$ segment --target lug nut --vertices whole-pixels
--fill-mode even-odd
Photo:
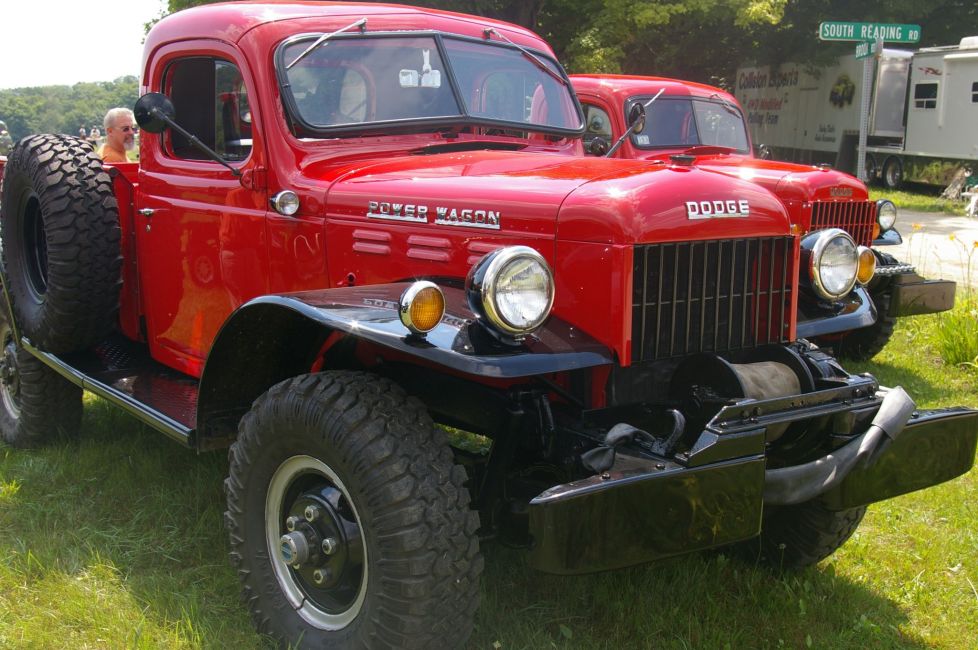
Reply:
[[[329,575],[329,570],[317,569],[313,573],[313,580],[317,585],[321,585],[328,579]]]
[[[305,508],[304,512],[304,516],[307,521],[311,523],[318,519],[320,515],[320,511],[318,507],[311,505]]]
[[[322,542],[321,548],[323,553],[328,556],[334,554],[338,548],[339,544],[337,540],[331,537],[326,537]]]
[[[295,531],[296,525],[300,522],[299,518],[295,516],[291,516],[286,519],[286,526],[287,530],[291,531]]]

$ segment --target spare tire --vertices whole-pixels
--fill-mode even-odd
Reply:
[[[39,348],[54,353],[65,353],[88,348],[102,339],[116,325],[121,283],[120,229],[117,204],[110,177],[103,168],[100,159],[87,142],[67,135],[37,135],[24,138],[15,145],[7,162],[0,199],[0,235],[3,243],[2,258],[8,294],[20,332]]]

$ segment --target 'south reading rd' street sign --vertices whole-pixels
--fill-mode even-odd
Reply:
[[[827,41],[865,41],[872,40],[878,37],[888,43],[915,43],[919,41],[921,33],[920,25],[905,24],[864,23],[839,21],[828,21],[820,23],[819,32],[819,39]]]

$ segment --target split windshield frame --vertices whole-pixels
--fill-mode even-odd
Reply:
[[[475,127],[498,128],[510,131],[541,133],[558,137],[580,138],[585,130],[583,111],[578,98],[562,65],[548,54],[515,44],[431,30],[413,31],[382,31],[363,33],[338,33],[323,45],[328,48],[330,43],[348,39],[397,38],[432,38],[447,72],[446,77],[460,113],[452,116],[420,117],[327,126],[317,126],[306,121],[299,110],[291,90],[285,56],[286,49],[303,39],[313,41],[322,37],[322,32],[297,34],[285,39],[276,47],[274,58],[276,76],[292,133],[297,137],[328,138],[340,136],[372,136],[399,133],[414,133]],[[555,66],[572,100],[580,126],[572,129],[489,118],[470,114],[461,92],[454,68],[443,43],[444,39],[466,41],[488,47],[504,48],[522,54],[530,52]],[[300,137],[296,127],[303,133]]]
[[[741,154],[746,154],[750,152],[750,139],[744,114],[737,106],[721,97],[704,97],[689,95],[687,96],[662,96],[657,99],[655,103],[673,101],[688,101],[692,102],[701,101],[720,106],[731,114],[736,113],[740,118],[740,122],[743,127],[748,145],[745,150],[729,148]],[[638,134],[632,133],[629,137],[633,146],[641,150],[650,151],[664,149],[686,148],[700,146],[715,146],[704,143],[692,144],[682,144],[678,143],[657,145],[641,145],[634,140]],[[643,104],[654,96],[650,94],[629,96],[623,104],[623,113],[626,125],[628,111],[633,104],[638,103]],[[652,121],[651,111],[646,118],[647,125]],[[693,120],[697,119],[695,110],[693,110]],[[698,134],[700,126],[697,121],[696,126]]]

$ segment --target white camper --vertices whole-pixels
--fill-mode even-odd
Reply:
[[[978,37],[967,37],[957,46],[925,48],[915,52],[885,49],[876,62],[871,96],[866,166],[870,181],[880,177],[886,186],[896,188],[905,180],[946,184],[957,167],[978,168]],[[777,158],[813,163],[828,163],[845,170],[854,170],[858,137],[862,63],[849,54],[832,66],[817,68],[795,63],[772,67],[742,67],[737,74],[735,95],[746,110],[754,143],[767,145]]]

